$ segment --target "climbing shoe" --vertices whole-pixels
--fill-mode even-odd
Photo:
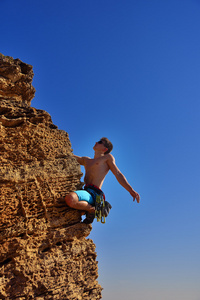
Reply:
[[[83,221],[82,223],[86,224],[90,224],[94,221],[95,215],[96,214],[92,213],[86,212],[86,217]]]

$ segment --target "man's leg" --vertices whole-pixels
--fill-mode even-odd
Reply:
[[[66,204],[70,207],[76,209],[84,211],[88,211],[90,213],[95,213],[95,207],[94,207],[87,202],[88,201],[79,201],[78,195],[74,192],[72,192],[67,195],[66,194],[65,200]]]

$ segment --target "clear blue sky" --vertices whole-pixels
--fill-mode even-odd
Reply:
[[[116,159],[116,163],[131,184],[141,195],[141,204],[133,203],[129,193],[120,186],[111,172],[107,177],[102,188],[113,207],[105,225],[95,222],[90,237],[95,241],[99,264],[99,283],[104,287],[103,300],[200,300],[200,244],[199,237],[200,221],[199,217],[200,205],[200,141],[199,137],[200,123],[200,3],[196,0],[100,0],[57,0],[31,0],[0,0],[1,20],[1,33],[0,52],[33,65],[35,75],[33,83],[36,89],[36,94],[31,106],[49,111],[54,122],[59,128],[68,132],[74,153],[81,156],[93,156],[93,144],[103,136],[107,136],[114,144],[113,154]]]

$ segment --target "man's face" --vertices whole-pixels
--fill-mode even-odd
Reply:
[[[101,141],[96,142],[93,148],[93,149],[99,151],[97,150],[104,152],[108,151],[107,150],[107,149],[104,144],[103,141],[99,140]]]

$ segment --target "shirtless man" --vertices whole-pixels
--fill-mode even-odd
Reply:
[[[120,171],[116,165],[114,157],[110,153],[113,147],[112,143],[106,138],[101,138],[100,142],[96,142],[93,148],[95,152],[93,159],[86,157],[81,157],[74,155],[80,165],[83,165],[85,168],[85,175],[84,179],[86,190],[82,190],[69,193],[65,198],[67,205],[75,209],[86,211],[86,218],[83,222],[87,224],[91,223],[94,219],[95,213],[95,204],[94,200],[95,192],[98,192],[98,189],[102,194],[101,188],[103,184],[105,177],[110,169],[120,184],[130,193],[133,198],[134,202],[136,198],[137,203],[141,202],[139,194],[135,191],[133,189],[128,182],[125,177]]]

